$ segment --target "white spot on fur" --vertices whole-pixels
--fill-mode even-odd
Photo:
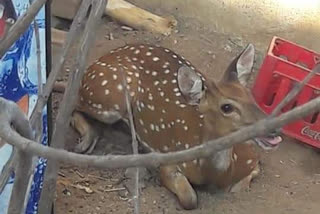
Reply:
[[[149,105],[148,103],[147,107],[152,111],[156,110],[154,109],[156,108],[152,105]]]
[[[187,106],[184,104],[180,104],[181,109],[182,108],[185,108]]]
[[[153,57],[153,61],[155,62],[159,61],[159,57]]]
[[[237,154],[235,153],[233,153],[233,160],[236,161],[237,161]]]
[[[117,87],[118,90],[121,91],[123,90],[123,87],[120,83]]]
[[[169,150],[168,146],[164,146],[163,149],[163,151],[167,152]]]
[[[139,119],[140,124],[143,125],[144,125],[144,123],[142,119]]]

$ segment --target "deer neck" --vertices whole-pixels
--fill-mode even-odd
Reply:
[[[214,154],[209,158],[208,159],[208,165],[210,169],[211,167],[213,171],[225,172],[229,169],[232,164],[233,158],[232,160],[233,151],[233,147],[226,149],[218,152]],[[219,123],[206,123],[205,121],[205,124],[202,129],[202,142],[206,143],[207,142],[217,139],[223,136],[224,136],[224,134],[219,132],[219,130],[221,130],[219,126]]]

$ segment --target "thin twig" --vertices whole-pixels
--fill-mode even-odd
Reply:
[[[80,7],[79,13],[84,13],[79,17],[86,17],[82,15],[87,14],[90,6],[91,6],[89,17],[86,24],[81,43],[78,50],[78,53],[74,67],[75,72],[72,72],[68,80],[68,85],[65,92],[57,118],[54,130],[53,130],[51,146],[55,148],[64,148],[65,142],[65,137],[67,133],[70,121],[70,117],[75,107],[78,97],[74,95],[78,93],[80,86],[80,82],[85,72],[88,54],[95,37],[95,33],[98,25],[98,21],[100,21],[107,1],[103,0],[94,0],[90,1],[83,1]],[[48,213],[50,212],[55,193],[57,173],[60,166],[58,162],[53,161],[49,161],[46,169],[44,182],[43,183],[43,188],[39,204],[39,213]],[[85,21],[84,19],[80,21]]]
[[[43,6],[47,1],[48,0],[35,0],[33,4],[29,7],[25,14],[19,17],[19,18],[13,26],[9,29],[7,34],[5,36],[0,42],[0,59],[2,58],[7,51],[14,43],[26,30],[30,25],[33,20]]]
[[[40,40],[39,29],[38,24],[36,18],[35,18],[33,22],[35,38],[36,42],[36,46],[37,64],[37,83],[38,97],[40,96],[41,97],[43,93],[42,74],[41,59]],[[29,182],[27,190],[27,194],[25,198],[23,209],[22,211],[25,212],[27,205],[29,197],[28,193],[31,189],[34,177],[34,174],[35,168],[38,162],[38,157],[34,156],[30,156],[27,158],[32,158],[31,165],[29,171],[29,177],[26,175],[25,179],[29,179]],[[35,123],[30,125],[35,129],[35,141],[41,144],[41,142],[43,134],[43,119],[42,114]],[[33,0],[29,0],[31,6]]]
[[[132,142],[133,154],[138,154],[138,143],[136,137],[135,125],[134,124],[132,109],[130,96],[128,90],[126,79],[126,76],[124,70],[121,68],[123,83],[123,85],[125,89],[125,99],[128,115],[131,130]],[[139,205],[139,167],[135,167],[133,175],[134,187],[133,201],[134,205],[134,212],[135,214],[139,214],[140,213],[139,210],[140,210]]]
[[[113,192],[126,190],[126,188],[123,187],[121,188],[106,189],[102,191],[104,192]]]
[[[34,124],[42,115],[44,106],[45,106],[52,91],[54,83],[55,83],[58,76],[61,71],[66,59],[67,54],[68,54],[71,47],[74,43],[81,31],[81,27],[83,26],[83,20],[85,19],[87,10],[84,9],[88,8],[82,5],[77,13],[71,26],[65,42],[62,48],[63,50],[58,62],[54,64],[53,63],[53,68],[49,75],[47,79],[46,84],[43,90],[43,94],[38,96],[38,98],[36,104],[32,113],[30,119],[31,124]],[[86,2],[86,4],[90,1]]]
[[[314,75],[320,73],[320,64],[317,64],[309,74],[300,82],[294,85],[294,86],[292,89],[286,96],[276,107],[269,116],[271,118],[277,116],[285,105],[286,105],[301,91],[305,84],[307,84]]]
[[[102,156],[78,154],[66,151],[62,149],[56,149],[35,143],[35,142],[22,137],[13,130],[11,128],[6,118],[0,113],[0,137],[10,144],[28,153],[67,164],[71,164],[82,167],[94,167],[102,169],[108,169],[126,168],[142,166],[149,167],[157,167],[161,165],[168,165],[178,163],[178,162],[189,161],[199,158],[205,158],[215,153],[231,147],[235,144],[246,141],[253,138],[266,135],[268,133],[289,123],[300,119],[320,110],[320,97],[318,97],[279,116],[275,118],[261,120],[254,124],[243,128],[226,136],[213,140],[208,141],[203,144],[181,151],[166,153],[152,153],[135,155],[112,155]],[[4,109],[9,107],[4,104],[4,100],[0,99],[1,108]],[[18,106],[14,107],[20,110]]]

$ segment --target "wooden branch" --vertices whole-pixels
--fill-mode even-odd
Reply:
[[[60,149],[56,149],[44,146],[22,137],[13,130],[11,128],[7,120],[2,118],[0,113],[0,137],[10,144],[27,153],[68,164],[71,164],[82,167],[94,167],[102,169],[108,169],[126,168],[142,166],[149,167],[157,167],[160,165],[168,165],[186,161],[190,161],[195,159],[208,157],[214,153],[224,150],[238,143],[244,142],[248,140],[259,136],[263,136],[270,132],[296,120],[300,119],[320,110],[320,96],[303,105],[297,107],[292,110],[282,114],[275,118],[267,118],[247,127],[241,129],[228,135],[191,148],[187,150],[168,153],[153,153],[134,155],[113,155],[101,156],[77,154]],[[4,100],[0,100],[0,109],[5,109],[9,107],[5,105]],[[17,105],[16,107],[20,110]]]
[[[5,186],[12,172],[15,171],[15,179],[8,210],[9,210],[9,213],[20,213],[24,212],[26,196],[29,188],[28,181],[31,177],[32,167],[32,156],[28,156],[23,152],[17,150],[14,147],[10,158],[7,162],[1,174],[0,181],[0,193]],[[8,27],[4,37],[0,43],[0,52],[1,58],[10,47],[25,31],[28,28],[38,12],[42,7],[46,1],[37,1],[33,3],[30,0],[30,6],[25,15],[18,19],[18,20],[12,27],[9,24],[5,27]],[[41,66],[40,53],[38,53],[40,50],[40,43],[39,38],[38,27],[36,21],[34,21],[35,32],[37,45],[38,67],[38,80],[40,71],[40,80],[41,78]],[[41,91],[41,87],[39,90]]]
[[[124,85],[125,91],[125,100],[129,117],[129,121],[131,130],[132,142],[133,154],[138,154],[138,144],[136,132],[134,122],[131,103],[131,99],[127,86],[126,76],[124,71],[121,67],[122,84]],[[133,174],[134,187],[133,196],[134,210],[134,214],[138,214],[140,213],[139,198],[139,167],[136,167]]]
[[[66,57],[69,52],[70,48],[74,43],[75,40],[78,36],[80,34],[81,28],[83,25],[83,21],[86,17],[86,13],[82,11],[81,7],[75,17],[63,46],[63,51],[58,62],[57,63],[53,65],[52,71],[50,73],[45,86],[43,90],[43,94],[38,96],[38,98],[36,104],[32,113],[30,119],[31,124],[34,124],[42,115],[43,109],[46,104],[51,93],[55,82],[60,73],[65,62]]]
[[[80,86],[80,82],[86,70],[86,65],[90,47],[91,47],[95,38],[95,33],[98,25],[98,21],[100,21],[103,14],[103,11],[107,2],[106,0],[87,0],[82,2],[79,12],[83,18],[87,13],[91,6],[90,12],[83,35],[81,43],[79,46],[76,63],[73,68],[76,71],[72,72],[68,80],[68,84],[64,95],[53,132],[51,146],[55,148],[64,148],[65,142],[65,137],[69,128],[70,118],[76,104],[78,96],[77,96]],[[45,173],[45,178],[43,183],[43,187],[39,204],[39,213],[49,213],[51,210],[56,188],[56,183],[57,173],[59,169],[59,164],[55,161],[49,161]],[[81,22],[86,21],[82,19]]]
[[[37,14],[47,1],[48,0],[35,0],[33,4],[29,7],[26,13],[19,18],[13,26],[9,29],[7,34],[5,36],[0,42],[0,59],[2,58],[7,51],[14,43],[26,30],[34,19]]]
[[[105,10],[105,13],[114,19],[124,24],[139,30],[146,30],[150,31],[154,33],[159,33],[165,35],[170,35],[172,31],[177,24],[177,21],[173,17],[169,17],[165,18],[158,16],[135,6],[134,5],[123,0],[109,0],[109,1]]]
[[[269,117],[274,117],[278,115],[284,106],[288,104],[302,89],[311,79],[315,74],[319,74],[320,72],[320,63],[313,68],[313,69],[303,80],[303,81],[295,85],[294,86],[293,88],[282,101],[278,104]]]
[[[15,169],[15,180],[12,191],[8,211],[8,213],[13,214],[21,214],[23,210],[23,207],[27,192],[28,184],[31,172],[30,167],[31,165],[32,155],[22,150],[18,150],[17,156],[17,165]],[[1,121],[7,121],[7,125],[10,129],[16,133],[20,133],[18,135],[33,141],[34,138],[31,127],[28,120],[26,116],[17,105],[17,104],[11,101],[5,100],[4,98],[0,98],[0,108],[1,110],[0,115]],[[4,139],[5,143],[7,141]]]
[[[29,154],[29,156],[22,154],[26,157],[21,156],[16,160],[19,161],[18,165],[22,163],[23,163],[23,167],[27,169],[28,166],[29,168],[29,175],[25,175],[24,178],[26,180],[25,185],[27,185],[26,193],[24,201],[23,206],[20,213],[25,213],[28,202],[29,197],[29,193],[31,189],[34,178],[34,175],[35,169],[38,163],[38,157],[30,156]],[[37,22],[36,19],[33,22],[36,44],[37,66],[37,83],[38,97],[41,97],[43,93],[42,72],[40,43],[39,27]],[[35,141],[40,144],[42,139],[43,133],[43,118],[41,114],[41,118],[40,116],[36,122],[35,120],[33,125],[32,123],[31,125],[34,129],[35,133]],[[14,198],[13,198],[9,201],[13,200],[12,203],[18,203],[16,199]],[[32,4],[32,0],[29,0],[30,4]],[[20,184],[19,186],[24,185],[25,184]],[[20,151],[17,152],[20,153]]]

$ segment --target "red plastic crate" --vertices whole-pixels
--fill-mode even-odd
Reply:
[[[271,43],[266,56],[257,76],[252,91],[253,95],[258,105],[266,114],[270,114],[275,107],[281,102],[291,89],[296,82],[301,82],[320,60],[320,54],[314,52],[291,42],[285,40],[278,37],[274,37]],[[320,117],[317,112],[301,120],[289,124],[282,128],[282,132],[287,135],[315,147],[320,148]],[[298,95],[289,103],[283,108],[280,114],[300,105],[304,104],[320,95],[320,75],[316,74],[304,87]]]

